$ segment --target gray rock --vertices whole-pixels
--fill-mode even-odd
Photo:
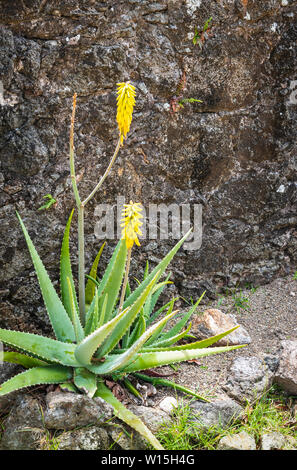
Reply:
[[[269,356],[265,355],[263,359],[266,364],[272,373],[275,373],[277,370],[279,366],[280,360],[278,356]]]
[[[92,426],[90,427],[81,429],[73,431],[66,432],[62,434],[56,439],[59,450],[108,450],[110,445],[110,440],[107,432],[104,428],[96,426]]]
[[[45,426],[49,429],[61,429],[70,430],[75,428],[92,424],[101,425],[113,416],[113,408],[100,398],[93,399],[83,395],[79,395],[71,393],[63,393],[49,392],[46,397],[46,408],[44,412],[44,420]]]
[[[11,378],[15,375],[23,371],[23,368],[15,364],[3,362],[4,363],[0,363],[0,385]],[[13,405],[15,401],[18,396],[22,395],[22,392],[16,391],[4,396],[0,396],[0,413],[4,414],[9,411],[9,410]]]
[[[37,399],[35,399],[28,395],[17,397],[16,401],[8,417],[5,421],[4,426],[5,430],[1,442],[1,448],[9,450],[31,450],[38,449],[42,438],[44,434],[44,429],[40,404]]]
[[[271,386],[273,374],[264,361],[257,357],[251,356],[253,357],[237,357],[232,363],[227,376],[226,382],[223,386],[224,391],[231,397],[241,402],[245,402],[247,400],[251,401],[255,400],[259,397]]]
[[[0,2],[0,79],[2,84],[0,150],[1,167],[0,218],[0,281],[11,294],[0,306],[0,327],[52,334],[44,309],[29,255],[15,213],[18,208],[53,279],[59,278],[57,258],[67,218],[74,204],[67,157],[72,95],[78,93],[75,133],[76,165],[81,193],[86,195],[106,169],[117,138],[115,88],[118,81],[131,79],[136,86],[137,102],[130,133],[109,177],[88,207],[86,222],[86,266],[90,266],[100,243],[93,232],[98,219],[93,208],[104,202],[114,205],[119,188],[127,201],[137,195],[147,209],[149,203],[180,204],[203,205],[203,242],[200,249],[181,250],[171,265],[180,296],[196,298],[205,288],[212,297],[216,286],[248,279],[257,285],[267,282],[296,265],[296,201],[295,124],[296,120],[295,89],[295,1],[284,8],[276,8],[280,1],[249,2],[248,11],[252,21],[245,20],[244,1],[215,2],[211,0],[186,2],[116,1],[94,2],[61,0],[53,2],[32,0],[20,2]],[[142,241],[142,249],[134,252],[132,268],[144,267],[146,258],[161,257],[172,245],[172,240],[159,240],[145,252],[149,239]],[[171,100],[185,71],[183,97],[202,99],[202,103],[188,103],[176,113],[169,113]],[[202,48],[192,43],[195,26],[201,29],[209,16],[213,16],[214,26]],[[48,192],[56,198],[58,204],[45,211],[37,211]],[[102,256],[103,266],[111,256],[112,240]],[[74,237],[71,241],[71,250],[77,250]],[[73,253],[73,269],[75,273],[77,260]],[[161,10],[152,11],[152,4]]]
[[[134,414],[138,416],[153,433],[157,431],[163,423],[171,421],[170,415],[164,411],[160,409],[142,406],[130,405],[126,407],[128,407]]]
[[[277,371],[274,377],[274,382],[276,383],[287,392],[294,395],[297,395],[297,340],[285,340],[281,342],[281,350],[279,366]]]
[[[204,311],[202,315],[196,315],[192,317],[192,325],[191,332],[200,339],[205,339],[222,333],[239,325],[234,314],[226,314],[217,309],[209,309]],[[247,331],[241,325],[240,327],[228,335],[216,342],[214,346],[236,345],[243,344],[250,344],[251,339]]]
[[[198,401],[191,403],[191,407],[193,411],[194,420],[197,425],[198,423],[202,430],[206,430],[211,427],[215,427],[226,428],[233,421],[240,417],[243,410],[241,406],[233,400],[227,397],[223,399],[217,400],[210,403],[202,402]]]
[[[271,433],[266,433],[261,436],[261,450],[278,450],[283,449],[287,442],[286,438],[283,434],[276,432],[269,432]]]
[[[109,435],[113,442],[112,449],[133,450],[146,450],[148,447],[148,441],[141,435],[130,428],[128,429],[124,429],[123,425],[119,424],[115,427],[111,425],[107,429]]]
[[[221,438],[218,444],[218,450],[256,450],[256,443],[253,437],[252,437],[247,433],[245,431],[239,432],[241,433],[225,436]]]

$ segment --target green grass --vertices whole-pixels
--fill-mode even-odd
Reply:
[[[233,307],[239,312],[242,310],[248,310],[250,307],[249,298],[242,293],[242,290],[240,290],[238,294],[238,292],[234,292],[232,295],[233,303]]]
[[[193,418],[192,411],[188,403],[182,403],[174,410],[172,423],[169,426],[168,423],[160,428],[157,437],[166,450],[216,450],[219,440],[223,437],[245,431],[249,434],[254,437],[258,448],[260,449],[261,437],[264,433],[273,432],[278,432],[285,436],[290,436],[296,439],[296,447],[297,445],[297,422],[290,416],[289,403],[290,399],[286,397],[276,387],[272,387],[264,396],[253,404],[247,403],[244,409],[241,419],[232,423],[225,429],[219,426],[215,426],[203,432]]]
[[[293,276],[293,280],[297,280],[297,272],[296,270]]]

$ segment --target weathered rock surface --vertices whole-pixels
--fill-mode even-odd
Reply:
[[[69,430],[92,424],[101,425],[113,416],[113,408],[100,398],[94,398],[92,399],[84,395],[79,395],[72,393],[63,393],[49,392],[46,397],[46,408],[44,412],[44,420],[45,426],[49,429],[60,429]]]
[[[237,358],[232,362],[226,382],[223,387],[229,396],[241,402],[245,402],[247,400],[253,401],[259,397],[271,386],[273,374],[265,362],[265,361],[253,356],[247,357],[242,356]]]
[[[3,436],[0,443],[0,448],[4,450],[33,450],[39,448],[40,442],[44,434],[44,429],[40,404],[37,399],[35,399],[28,395],[17,397],[15,404],[11,410],[9,415],[5,422]]]
[[[81,195],[87,195],[106,168],[117,139],[117,127],[115,121],[115,84],[131,78],[137,89],[137,103],[129,137],[116,162],[112,174],[88,207],[86,222],[86,245],[87,266],[94,258],[100,242],[94,233],[94,225],[100,220],[94,209],[101,202],[115,204],[117,193],[141,201],[147,209],[148,203],[203,204],[203,239],[201,249],[181,250],[172,264],[173,279],[180,295],[196,298],[206,288],[207,294],[214,295],[217,285],[234,285],[238,281],[259,284],[287,272],[296,262],[296,164],[294,155],[296,100],[295,1],[283,6],[279,0],[246,3],[238,0],[183,2],[172,0],[131,0],[124,2],[87,2],[83,0],[35,0],[19,2],[3,0],[0,5],[0,109],[1,117],[0,148],[0,236],[1,290],[0,327],[51,333],[30,259],[15,213],[18,209],[53,279],[58,279],[58,254],[66,221],[74,203],[68,166],[68,142],[72,95],[78,93],[75,139],[78,178]],[[131,271],[138,272],[148,258],[153,265],[173,244],[172,239],[149,243],[142,241],[142,250],[135,250]],[[201,99],[203,103],[186,104],[174,114],[170,115],[170,104],[183,74],[185,78],[183,97]],[[202,48],[192,43],[195,28],[200,30],[211,15],[213,19],[211,31]],[[49,192],[58,202],[47,211],[37,211]],[[75,273],[77,265],[75,234],[74,230],[71,245]],[[103,262],[110,258],[113,241],[103,254]]]
[[[168,413],[160,409],[142,406],[130,405],[126,407],[128,407],[133,413],[141,418],[141,419],[152,432],[156,432],[160,427],[163,423],[171,421],[171,419]]]
[[[281,350],[279,366],[277,371],[274,377],[274,381],[279,385],[286,391],[296,396],[297,392],[297,340],[292,341],[290,340],[285,340],[281,342]]]
[[[8,380],[18,373],[19,373],[24,369],[16,364],[7,363],[3,362],[5,363],[0,364],[0,386],[4,382]],[[4,413],[10,409],[18,396],[23,393],[17,391],[4,396],[0,396],[0,414]]]
[[[218,444],[218,450],[256,450],[256,443],[253,437],[248,434],[248,433],[244,431],[240,432],[241,433],[225,436],[221,439],[220,440]]]
[[[292,448],[294,443],[292,442],[291,437],[292,436],[285,436],[282,434],[278,432],[269,432],[271,433],[266,433],[261,436],[261,450],[276,450],[287,449]],[[297,445],[297,441],[295,441],[295,445]]]
[[[107,450],[110,444],[110,440],[107,432],[104,428],[96,426],[89,427],[64,433],[57,438],[57,444],[59,450]]]
[[[210,403],[202,402],[198,401],[194,402],[190,405],[193,411],[195,423],[202,427],[200,429],[207,430],[208,428],[215,427],[226,428],[231,422],[235,420],[241,416],[243,410],[241,406],[233,400],[227,397],[226,399],[216,400]]]
[[[192,317],[192,325],[191,332],[200,339],[205,339],[222,333],[239,325],[234,314],[226,314],[217,309],[209,309],[204,311],[202,315],[196,315]],[[243,344],[250,344],[251,339],[246,329],[241,326],[240,327],[228,335],[216,342],[214,346],[236,345]]]

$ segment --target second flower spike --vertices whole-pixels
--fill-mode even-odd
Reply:
[[[121,227],[123,227],[122,234],[122,238],[126,240],[126,245],[128,249],[132,248],[135,242],[139,247],[140,245],[137,235],[142,235],[140,227],[143,223],[139,220],[144,217],[141,215],[142,207],[140,203],[133,203],[131,200],[129,204],[124,204],[124,208],[122,212],[122,217],[123,215]]]

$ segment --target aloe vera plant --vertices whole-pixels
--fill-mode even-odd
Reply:
[[[63,237],[60,264],[60,276],[61,300],[59,297],[20,217],[20,222],[32,259],[39,282],[44,301],[56,339],[49,338],[29,333],[0,329],[0,340],[20,352],[4,352],[4,361],[20,364],[27,369],[1,385],[0,396],[22,388],[39,384],[70,384],[72,390],[78,393],[87,393],[90,397],[100,396],[114,406],[116,415],[143,434],[155,448],[160,449],[160,444],[144,424],[118,401],[104,383],[104,379],[111,376],[115,380],[121,380],[130,374],[156,384],[171,386],[201,398],[195,392],[163,379],[153,379],[145,374],[145,370],[159,366],[232,350],[236,347],[208,347],[233,330],[205,340],[181,345],[175,345],[179,340],[187,336],[189,328],[184,328],[197,306],[199,301],[165,333],[163,328],[178,312],[173,310],[174,299],[167,304],[167,313],[163,316],[164,308],[153,311],[157,300],[168,280],[159,282],[169,263],[188,235],[186,234],[151,273],[146,273],[143,280],[132,293],[128,287],[122,311],[118,313],[117,300],[124,271],[127,253],[125,240],[120,240],[100,282],[93,282],[95,288],[87,312],[85,328],[81,324],[70,262],[69,243],[69,235],[72,212]],[[96,277],[96,268],[92,267],[91,273]],[[163,317],[159,320],[153,321],[159,316]]]
[[[21,364],[26,370],[0,385],[0,397],[21,388],[42,384],[60,384],[63,389],[94,397],[101,397],[114,407],[115,415],[142,434],[155,449],[163,449],[156,438],[138,417],[124,407],[104,383],[107,378],[129,384],[129,375],[161,385],[170,386],[200,398],[196,393],[165,379],[154,379],[144,372],[155,367],[228,351],[243,346],[217,347],[208,348],[224,336],[232,332],[235,328],[206,340],[179,345],[181,339],[191,338],[189,321],[201,299],[173,325],[165,330],[166,324],[179,313],[174,308],[174,299],[164,306],[156,310],[156,305],[162,291],[169,281],[169,276],[162,282],[162,277],[172,259],[188,236],[190,231],[182,238],[151,272],[147,263],[143,279],[132,292],[128,279],[132,245],[138,242],[137,236],[141,224],[139,206],[131,204],[126,206],[122,239],[118,243],[101,279],[97,278],[97,269],[103,246],[101,247],[88,276],[86,286],[85,279],[83,253],[79,252],[79,296],[77,296],[70,260],[69,239],[73,210],[68,220],[63,237],[60,260],[60,298],[54,287],[20,216],[17,214],[32,260],[38,279],[44,302],[56,339],[30,333],[0,329],[0,340],[16,352],[3,352],[4,361]],[[78,212],[79,226],[79,251],[83,242],[83,219],[81,208]],[[73,146],[73,126],[70,141],[70,159],[71,175],[74,176]],[[130,124],[130,120],[120,133],[119,143],[122,144]],[[75,181],[74,188],[76,202],[82,205],[78,192]],[[100,185],[96,188],[84,202],[88,201]]]

